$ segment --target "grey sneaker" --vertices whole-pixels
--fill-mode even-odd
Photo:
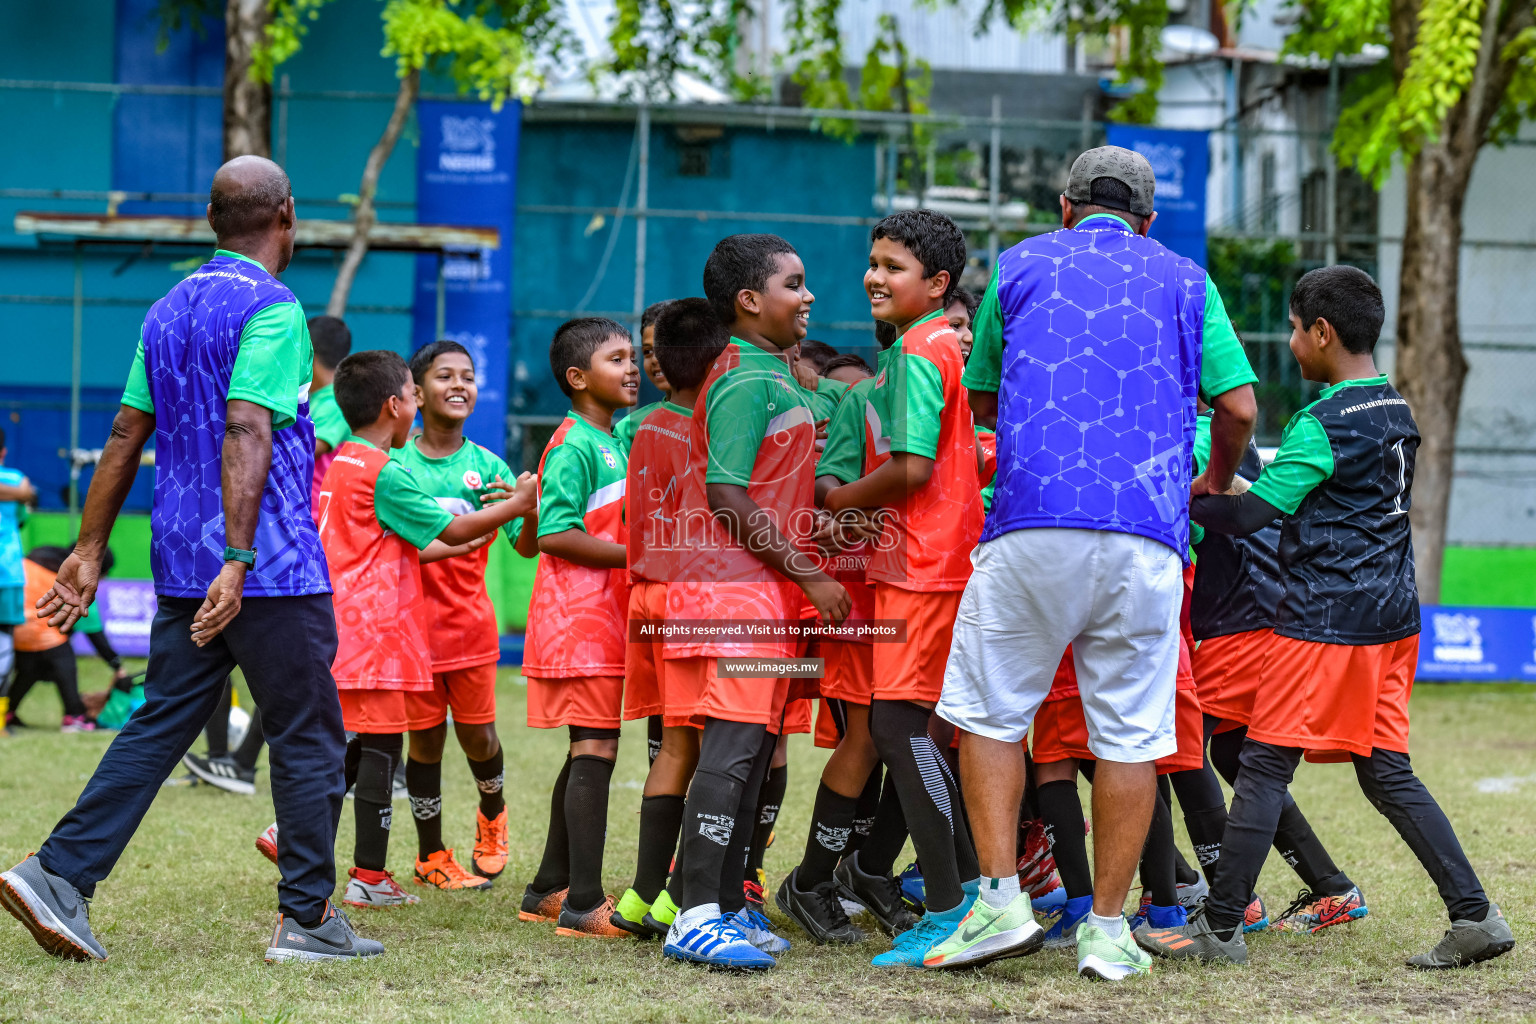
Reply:
[[[39,945],[53,955],[74,960],[106,960],[107,954],[90,929],[88,902],[71,883],[45,869],[34,855],[30,855],[12,869],[0,874],[0,903],[28,928]]]
[[[1513,949],[1515,942],[1510,926],[1497,905],[1491,903],[1484,921],[1456,920],[1437,945],[1427,952],[1413,956],[1406,962],[1409,967],[1426,970],[1459,968],[1495,958]]]
[[[1241,922],[1234,929],[1231,938],[1224,940],[1213,931],[1207,918],[1205,904],[1201,904],[1188,913],[1188,924],[1172,928],[1153,928],[1145,925],[1133,933],[1136,943],[1151,954],[1168,959],[1192,959],[1207,963],[1245,963],[1247,954]]]
[[[267,962],[292,961],[353,960],[384,955],[385,950],[381,942],[360,937],[354,931],[347,916],[328,902],[321,922],[313,928],[304,928],[289,916],[280,913],[271,944],[264,955]]]
[[[882,931],[889,936],[896,936],[914,927],[919,919],[906,905],[902,898],[900,884],[890,875],[880,876],[865,873],[857,866],[858,856],[856,852],[841,860],[835,869],[834,876],[842,895],[863,905],[875,919]]]

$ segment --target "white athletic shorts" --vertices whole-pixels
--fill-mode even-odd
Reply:
[[[1032,528],[1015,530],[977,546],[972,555],[974,569],[959,606],[937,714],[966,732],[1005,742],[1021,742],[1052,685],[1054,673],[1071,644],[1092,753],[1100,759],[1129,763],[1149,762],[1176,752],[1175,697],[1183,584],[1181,558],[1164,543],[1125,533],[1082,529]]]

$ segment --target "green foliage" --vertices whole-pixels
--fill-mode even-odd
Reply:
[[[205,19],[217,19],[222,12],[222,5],[216,0],[158,0],[155,15],[158,25],[156,44],[156,53],[163,53],[168,46],[172,35],[189,26],[200,39],[206,35]]]
[[[270,83],[276,66],[285,62],[298,52],[311,23],[319,18],[321,11],[332,0],[271,0],[269,5],[270,19],[265,29],[263,45],[253,55],[252,76],[258,80]]]
[[[739,32],[755,17],[748,0],[714,0],[700,4],[681,5],[668,0],[617,0],[615,18],[609,32],[610,60],[590,72],[593,79],[601,75],[621,76],[632,95],[659,98],[668,97],[677,74],[689,74],[710,82],[721,83],[735,99],[746,101],[765,99],[772,84],[739,73],[736,64]]]

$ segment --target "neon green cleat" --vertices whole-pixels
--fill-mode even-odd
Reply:
[[[995,909],[978,897],[953,933],[929,950],[923,961],[923,968],[972,967],[1002,959],[1025,956],[1038,950],[1044,942],[1044,929],[1035,921],[1029,896],[1023,892],[1001,909]]]
[[[1148,953],[1139,948],[1128,925],[1123,925],[1120,937],[1111,937],[1104,930],[1085,919],[1078,927],[1078,972],[1080,976],[1108,981],[1119,981],[1138,974],[1149,974],[1152,968],[1152,959]]]
[[[617,903],[609,921],[614,926],[642,938],[654,938],[654,932],[645,925],[644,919],[650,909],[650,905],[644,902],[632,887],[626,890]]]
[[[647,934],[665,938],[678,913],[679,909],[666,890],[662,890],[642,918],[642,926],[647,929]]]

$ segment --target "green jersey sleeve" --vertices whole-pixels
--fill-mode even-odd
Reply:
[[[997,292],[996,269],[980,303],[972,324],[972,349],[962,377],[962,383],[967,389],[985,392],[997,392],[1000,387],[1002,365],[1004,320]]]
[[[892,452],[905,452],[931,459],[937,458],[941,418],[944,405],[942,374],[935,364],[922,356],[900,352],[895,355],[888,367],[892,384],[890,431]]]
[[[846,384],[826,378],[818,378],[817,390],[808,396],[808,400],[814,420],[818,421],[832,417],[847,388]]]
[[[374,506],[379,523],[418,549],[424,548],[448,526],[454,517],[423,490],[408,469],[392,459],[381,470],[375,481]]]
[[[539,485],[539,509],[538,534],[540,538],[573,529],[585,531],[586,504],[597,485],[595,468],[580,447],[568,440],[553,448],[546,457]]]
[[[350,429],[335,399],[333,388],[327,387],[318,392],[312,393],[310,397],[310,412],[315,431],[316,440],[326,442],[333,451],[350,435]]]
[[[1275,458],[1252,485],[1251,492],[1288,514],[1294,514],[1309,493],[1333,474],[1335,466],[1331,445],[1325,430],[1315,416],[1304,410],[1296,414],[1287,426]]]
[[[766,435],[770,414],[768,407],[773,400],[767,390],[773,386],[762,373],[749,371],[738,376],[721,377],[712,388],[713,394],[707,408],[705,423],[708,441],[708,459],[705,478],[706,483],[720,483],[746,487],[750,484],[758,452]],[[785,392],[775,389],[782,405]],[[798,394],[806,394],[803,389],[798,389]]]
[[[846,392],[834,411],[827,428],[828,434],[816,468],[816,476],[831,476],[846,484],[858,479],[862,474],[865,461],[865,387],[853,387]]]
[[[227,394],[227,399],[248,401],[271,410],[273,429],[283,429],[296,423],[299,391],[310,379],[312,370],[312,346],[302,308],[297,302],[275,304],[262,309],[248,320],[243,328]]]
[[[1208,463],[1211,449],[1211,417],[1202,415],[1196,418],[1196,430],[1193,448],[1194,473],[1197,477],[1203,471]],[[1205,529],[1191,519],[1190,524],[1190,543],[1192,548],[1203,540]]]
[[[152,396],[149,390],[144,360],[144,349],[141,329],[141,336],[129,373],[121,403],[149,414],[153,414],[155,410]]]
[[[612,435],[627,449],[632,446],[637,432],[645,417],[661,406],[662,403],[653,403],[633,409],[624,415],[612,428]]]
[[[1229,318],[1214,282],[1207,276],[1201,355],[1200,392],[1209,399],[1246,384],[1257,383],[1257,378],[1253,371]]]

